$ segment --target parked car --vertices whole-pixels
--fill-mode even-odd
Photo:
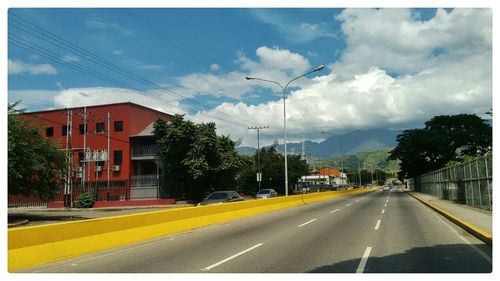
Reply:
[[[207,196],[204,200],[199,203],[198,202],[198,206],[214,204],[219,204],[231,202],[241,201],[245,200],[235,191],[216,191]]]
[[[383,191],[390,191],[391,190],[391,186],[387,185],[384,185],[383,187]]]
[[[255,198],[258,199],[269,198],[273,197],[277,197],[278,196],[277,192],[273,189],[262,189],[256,194]]]

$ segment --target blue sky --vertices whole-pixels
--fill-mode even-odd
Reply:
[[[319,141],[325,137],[318,132],[325,130],[343,132],[354,129],[387,128],[397,129],[418,126],[437,114],[473,113],[481,115],[492,107],[492,36],[491,9],[283,9],[158,8],[152,9],[10,9],[9,13],[8,78],[9,101],[20,100],[29,111],[123,101],[132,101],[170,113],[182,113],[195,122],[216,121],[219,132],[243,139],[243,145],[255,145],[254,132],[247,130],[248,126],[269,125],[270,129],[261,137],[265,145],[282,138],[283,108],[280,89],[271,83],[244,80],[244,76],[254,76],[283,83],[320,65],[324,64],[326,69],[295,81],[289,90],[287,100],[287,118],[290,140],[309,139]],[[89,71],[101,79],[88,75]]]

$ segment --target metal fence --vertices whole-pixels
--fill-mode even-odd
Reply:
[[[72,195],[70,200],[74,202],[80,194],[85,193],[92,195],[97,201],[117,201],[130,200],[130,192],[129,181],[125,180],[120,181],[110,181],[108,186],[108,181],[88,181],[83,184],[78,181],[72,182]],[[65,201],[64,186],[62,185],[50,199],[50,201],[37,196],[8,195],[8,207],[46,208],[48,206],[48,202],[52,202]]]
[[[492,153],[487,153],[486,155],[477,157],[471,160],[465,162],[459,163],[416,177],[413,182],[415,190],[425,193],[430,194],[442,199],[450,200],[486,210],[492,210]]]

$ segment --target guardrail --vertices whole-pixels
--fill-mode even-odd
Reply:
[[[342,196],[374,190],[375,189],[361,189],[346,190],[279,197],[269,199],[245,201],[223,204],[193,207],[103,218],[38,226],[8,229],[8,270],[12,271],[36,265],[81,255],[128,244],[169,234],[176,233],[212,224],[225,222],[236,219],[255,215],[271,211]]]

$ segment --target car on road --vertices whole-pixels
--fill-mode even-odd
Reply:
[[[277,197],[278,196],[277,192],[273,189],[262,189],[256,194],[255,198],[258,199],[264,199],[268,198]]]
[[[243,201],[244,199],[235,191],[217,191],[208,195],[204,200],[197,204],[199,206],[214,204],[219,204],[232,202]]]
[[[383,187],[383,191],[390,191],[391,189],[392,188],[388,185],[384,185]]]

